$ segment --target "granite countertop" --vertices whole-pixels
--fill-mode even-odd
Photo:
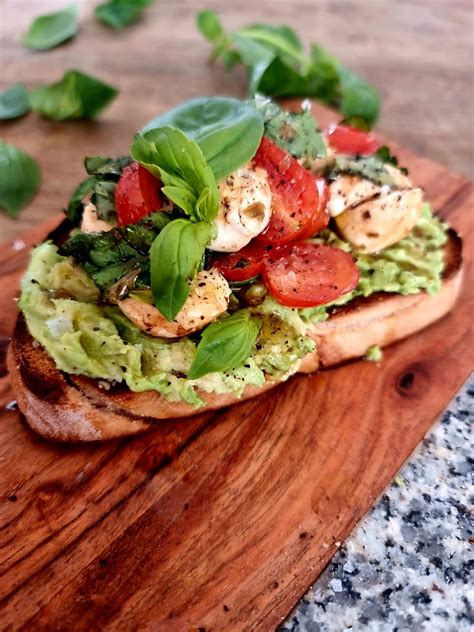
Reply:
[[[474,503],[471,426],[474,419],[474,374],[469,379],[429,434],[425,438],[372,510],[340,549],[323,574],[301,601],[279,632],[324,632],[373,631],[414,632],[464,632],[473,629],[474,617],[472,610],[474,590],[469,581],[474,564],[471,547],[473,540],[473,514],[469,509]]]

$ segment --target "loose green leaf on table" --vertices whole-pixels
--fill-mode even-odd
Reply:
[[[190,283],[196,274],[211,234],[211,225],[206,222],[199,222],[195,223],[184,219],[176,219],[165,226],[153,243],[150,250],[151,289],[154,303],[161,313],[167,320],[172,321],[182,308],[190,292]]]
[[[71,4],[63,10],[53,13],[37,17],[32,23],[25,37],[24,42],[27,47],[36,50],[47,50],[55,47],[74,37],[77,33],[79,28],[78,12],[78,8],[76,4]]]
[[[131,156],[162,181],[164,185],[162,191],[170,200],[194,219],[211,221],[217,214],[219,206],[219,194],[215,177],[201,150],[196,142],[187,136],[183,131],[169,127],[160,127],[135,136],[131,149]]]
[[[360,115],[373,125],[378,116],[379,108],[379,96],[376,89],[344,66],[331,54],[315,44],[311,44],[311,52],[307,54],[298,36],[290,27],[261,24],[250,25],[234,33],[226,34],[216,14],[211,11],[205,11],[197,14],[197,25],[202,35],[213,44],[212,58],[222,58],[226,67],[232,67],[237,63],[241,63],[247,68],[249,79],[249,91],[253,96],[257,92],[268,96],[289,97],[314,97],[333,107],[339,108],[345,116]]]
[[[64,75],[61,80],[33,91],[30,96],[31,106],[33,110],[48,118],[60,121],[71,119],[92,119],[98,116],[111,102],[118,95],[118,90],[114,87],[105,83],[100,80],[76,70],[69,70]]]
[[[29,155],[15,146],[9,145],[0,140],[0,209],[5,210],[11,217],[17,217],[20,211],[30,203],[37,193],[39,189],[41,181],[41,174],[40,169],[36,161]]]
[[[254,344],[261,327],[261,320],[251,315],[248,310],[239,310],[232,315],[209,325],[204,331],[198,345],[196,354],[188,375],[188,379],[196,379],[209,373],[227,371],[243,365],[250,355]]]
[[[110,0],[102,4],[97,5],[95,9],[95,15],[98,20],[104,24],[116,30],[121,30],[137,21],[140,17],[144,9],[151,4],[154,0]]]
[[[250,104],[235,99],[223,97],[195,98],[151,121],[140,131],[145,132],[155,128],[167,126],[179,129],[198,144],[213,172],[217,182],[248,162],[255,155],[263,134],[263,122],[261,114]]]
[[[7,120],[20,117],[27,113],[30,109],[30,105],[29,96],[27,91],[23,84],[17,83],[0,93],[0,120]]]

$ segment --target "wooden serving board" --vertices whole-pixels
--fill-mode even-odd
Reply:
[[[186,420],[164,422],[156,431],[134,438],[94,445],[66,446],[46,442],[29,431],[17,410],[8,405],[15,397],[4,369],[0,382],[0,478],[1,482],[0,579],[1,619],[6,630],[145,630],[162,631],[272,630],[283,620],[404,462],[471,371],[472,363],[472,262],[473,197],[471,184],[440,166],[395,148],[415,181],[424,187],[433,207],[465,237],[466,276],[462,298],[453,313],[425,331],[386,350],[381,366],[361,361],[317,375],[297,377],[258,398],[227,409]],[[14,301],[20,276],[28,260],[28,248],[5,243],[0,254],[1,287],[0,330],[3,357],[16,314]],[[49,226],[42,226],[21,237],[27,246],[40,241],[57,220],[53,218]]]

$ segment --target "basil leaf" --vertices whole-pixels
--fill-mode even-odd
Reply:
[[[203,28],[198,14],[198,28],[214,45],[213,56],[224,60],[226,67],[231,67],[240,62],[246,66],[249,77],[249,92],[253,95],[258,92],[268,96],[303,96],[314,97],[333,107],[339,107],[345,116],[360,115],[373,125],[379,113],[379,95],[375,88],[346,68],[331,54],[315,44],[312,45],[310,55],[306,53],[300,40],[295,32],[288,27],[262,24],[251,25],[231,34],[226,34],[219,22],[217,15],[206,15],[206,28]],[[216,23],[220,27],[217,36]]]
[[[358,115],[354,115],[340,121],[339,125],[349,126],[366,132],[370,131],[370,126],[363,116]]]
[[[78,8],[76,4],[71,4],[66,8],[57,12],[40,16],[33,21],[25,37],[24,42],[27,47],[36,50],[45,50],[53,48],[72,38],[77,34],[79,26],[78,15]]]
[[[391,165],[399,169],[404,175],[408,175],[408,169],[404,167],[400,167],[398,164],[398,159],[391,154],[389,147],[384,145],[379,148],[375,154],[375,156],[383,162]]]
[[[78,224],[81,220],[84,206],[83,202],[84,198],[92,193],[98,181],[96,177],[90,177],[79,184],[76,188],[73,193],[67,209],[65,211],[66,216],[72,223]]]
[[[188,373],[188,379],[197,379],[209,373],[228,371],[243,365],[250,355],[254,344],[261,327],[261,320],[250,315],[249,310],[239,310],[232,315],[209,325],[204,331],[198,345],[196,355]]]
[[[28,93],[23,84],[17,83],[0,93],[0,120],[5,120],[17,118],[27,113],[30,109],[30,105]]]
[[[189,284],[195,276],[204,253],[205,247],[210,238],[211,226],[206,222],[193,223],[184,219],[177,219],[168,224],[161,232],[151,246],[150,253],[151,288],[154,303],[161,313],[167,320],[172,321],[182,308],[190,292]]]
[[[48,118],[60,121],[70,119],[92,119],[102,112],[118,94],[117,89],[93,77],[74,70],[68,70],[60,81],[40,88],[31,93],[31,106],[33,110]]]
[[[134,140],[131,149],[131,156],[156,176],[160,178],[164,185],[162,191],[168,198],[192,217],[199,220],[212,220],[217,214],[219,206],[219,193],[214,175],[202,152],[197,143],[180,130],[169,127],[162,127],[137,135]]]
[[[213,10],[204,10],[199,12],[196,17],[196,21],[198,29],[205,38],[210,42],[215,44],[221,42],[225,37],[225,32],[217,15]]]
[[[264,122],[265,135],[296,158],[325,158],[327,154],[326,144],[321,132],[318,127],[315,119],[309,110],[303,110],[299,112],[285,112],[277,105],[268,99],[256,98],[255,105],[263,116]]]
[[[41,174],[40,169],[36,161],[28,154],[14,146],[7,144],[0,140],[0,208],[12,217],[17,217],[20,211],[30,203],[37,193],[39,189],[41,181]]]
[[[89,175],[108,175],[120,177],[124,168],[132,163],[130,156],[124,156],[114,159],[102,156],[91,156],[85,158],[84,163],[86,171]]]
[[[383,161],[375,155],[371,156],[351,156],[337,155],[335,161],[333,168],[333,172],[340,172],[347,173],[364,177],[378,184],[392,186],[396,185],[393,177],[385,167]]]
[[[151,4],[153,0],[111,0],[95,7],[95,15],[98,20],[104,24],[116,30],[122,30],[127,26],[137,21],[140,17],[144,9]]]
[[[141,133],[161,127],[172,127],[180,130],[197,143],[214,174],[217,181],[222,179],[252,159],[259,146],[263,133],[263,122],[261,116],[252,105],[235,99],[223,97],[211,97],[194,99],[152,120],[142,129]]]

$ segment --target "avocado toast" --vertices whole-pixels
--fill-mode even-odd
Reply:
[[[130,157],[86,159],[87,178],[74,193],[67,212],[71,228],[60,243],[45,242],[36,249],[22,284],[19,319],[10,350],[10,368],[19,404],[31,426],[43,435],[62,440],[97,440],[143,431],[162,418],[172,418],[221,407],[257,394],[300,371],[309,372],[364,355],[374,345],[385,346],[432,323],[451,309],[459,291],[462,271],[460,239],[432,214],[422,194],[371,135],[344,123],[321,134],[308,110],[289,115],[267,100],[247,104],[229,98],[196,99],[151,122],[134,138]]]

